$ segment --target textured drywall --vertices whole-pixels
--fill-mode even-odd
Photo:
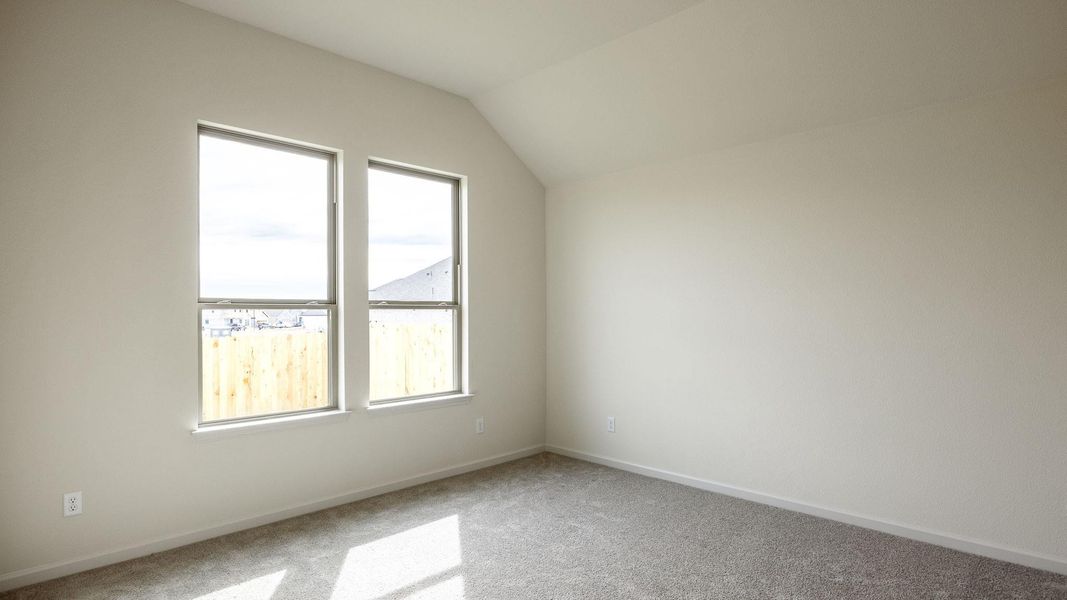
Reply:
[[[0,3],[0,324],[0,575],[156,540],[544,443],[544,189],[466,100],[176,2],[147,0]],[[197,129],[198,118],[343,150],[343,357],[345,400],[355,412],[344,422],[209,441],[193,440],[197,397]],[[475,398],[468,405],[373,417],[361,409],[367,398],[366,242],[365,163],[370,155],[469,176],[470,369]],[[62,493],[83,490],[85,514],[74,519],[61,517]],[[474,435],[474,417],[485,416],[487,433]]]
[[[1067,561],[1067,81],[1022,89],[636,169],[548,189],[547,213],[549,358],[548,444],[1025,552]],[[616,433],[606,432],[606,417],[616,417]]]

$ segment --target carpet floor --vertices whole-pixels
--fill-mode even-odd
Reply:
[[[9,592],[2,599],[342,600],[365,599],[819,599],[1067,599],[1067,577],[1014,565],[545,453],[540,455]]]

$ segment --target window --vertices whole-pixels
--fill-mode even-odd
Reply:
[[[316,149],[202,126],[199,130],[199,248],[200,424],[249,419],[336,408],[336,325],[337,321],[334,232],[336,155]]]
[[[460,181],[453,178],[372,162],[368,172],[369,228],[370,401],[376,403],[459,394],[463,390],[461,344],[462,294],[460,271]]]

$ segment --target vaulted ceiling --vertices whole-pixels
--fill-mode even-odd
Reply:
[[[187,3],[470,98],[531,169],[548,185],[675,157],[712,151],[812,129],[847,123],[1015,86],[1067,76],[1067,1],[1061,0],[705,0],[242,0],[182,0]]]

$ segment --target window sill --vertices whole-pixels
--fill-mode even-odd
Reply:
[[[238,435],[291,428],[309,425],[315,425],[339,422],[347,420],[351,416],[351,411],[341,410],[324,411],[284,416],[255,420],[205,425],[192,430],[192,434],[195,439],[216,439]]]
[[[428,409],[454,405],[469,404],[474,395],[473,393],[451,395],[409,400],[402,400],[377,404],[372,404],[367,407],[367,411],[372,415],[380,415]]]

